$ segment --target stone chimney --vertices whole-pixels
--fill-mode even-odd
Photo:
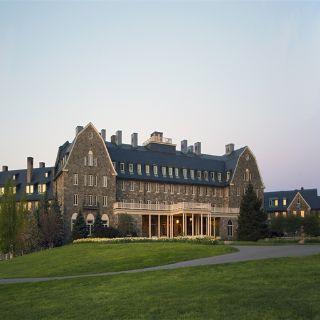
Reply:
[[[116,135],[112,135],[111,138],[111,142],[112,144],[116,144]]]
[[[138,146],[138,134],[136,133],[132,133],[131,136],[131,145],[133,148],[137,148]]]
[[[76,136],[83,130],[83,126],[77,126],[75,130],[76,132]]]
[[[201,142],[196,142],[194,145],[194,151],[196,155],[200,156],[201,154]]]
[[[225,146],[225,153],[226,155],[230,155],[234,150],[234,146],[236,146],[232,143],[228,144]]]
[[[106,129],[102,129],[101,132],[101,136],[104,141],[106,141]]]
[[[194,152],[194,148],[193,145],[189,145],[191,146],[188,146],[187,151],[187,153],[193,153]]]
[[[188,144],[187,140],[182,140],[181,143],[181,152],[185,154],[186,154],[188,150],[188,145],[186,144]]]
[[[33,157],[28,157],[27,160],[27,184],[30,184],[32,179],[33,165]]]
[[[122,145],[122,132],[121,130],[117,130],[116,133],[116,144],[118,145]]]
[[[4,166],[6,165],[2,166],[2,170],[3,172],[7,172],[8,170],[8,166]]]
[[[39,162],[39,168],[45,168],[45,162]]]

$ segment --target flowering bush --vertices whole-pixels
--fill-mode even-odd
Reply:
[[[74,244],[81,243],[102,243],[111,244],[128,243],[132,243],[155,242],[175,242],[194,243],[211,245],[215,245],[219,243],[218,240],[208,237],[177,237],[173,238],[163,237],[159,238],[153,237],[155,238],[141,237],[125,237],[123,238],[88,238],[78,239],[73,241]]]

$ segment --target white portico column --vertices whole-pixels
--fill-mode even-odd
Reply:
[[[182,217],[182,235],[185,236],[185,215],[183,212]]]
[[[151,214],[149,214],[149,238],[151,238]]]
[[[192,236],[194,236],[194,214],[192,214]]]
[[[160,238],[160,218],[161,218],[160,214],[158,214],[158,238]]]
[[[214,234],[214,238],[216,238],[216,219],[214,216],[214,231],[213,229]]]
[[[201,232],[200,233],[202,237],[203,235],[203,214],[201,214],[201,223],[200,221]]]
[[[169,217],[167,214],[167,223],[166,227],[167,225],[166,232],[166,236],[169,237],[170,237],[169,232]]]

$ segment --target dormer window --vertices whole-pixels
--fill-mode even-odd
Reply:
[[[48,178],[49,174],[48,172],[45,172],[45,178]]]
[[[26,193],[29,194],[33,194],[34,190],[34,186],[32,185],[27,185],[26,188]]]
[[[208,171],[204,171],[203,174],[205,180],[208,181]]]
[[[162,174],[165,178],[166,174],[166,167],[162,167]]]
[[[222,175],[219,171],[218,176],[218,181],[221,182],[222,180]]]
[[[175,177],[178,178],[179,178],[179,169],[177,168],[175,168]]]
[[[215,181],[215,173],[214,172],[210,172],[210,176],[212,181]]]
[[[147,165],[145,167],[146,174],[149,175],[150,175],[150,167],[151,166]]]
[[[171,167],[168,168],[169,174],[170,175],[168,176],[173,177],[173,168]]]
[[[226,178],[227,181],[231,180],[230,179],[230,171],[227,171]]]
[[[132,174],[134,173],[134,168],[132,163],[130,163],[129,166],[129,173]]]
[[[194,179],[194,170],[190,170],[190,173],[191,179]]]
[[[123,174],[125,170],[125,166],[124,163],[120,163],[120,170]]]
[[[285,198],[283,198],[283,206],[286,206],[287,204],[287,199]]]
[[[187,169],[184,168],[183,171],[183,175],[184,179],[185,179],[189,178],[187,176]]]
[[[45,193],[46,191],[46,184],[38,184],[38,193],[41,194]]]
[[[142,173],[142,168],[141,164],[137,164],[137,169],[138,175],[141,175]]]
[[[201,180],[201,171],[198,170],[197,173],[197,179],[200,180]]]
[[[158,169],[157,165],[154,165],[153,168],[153,172],[155,176],[158,176]]]

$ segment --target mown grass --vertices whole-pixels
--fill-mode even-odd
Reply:
[[[80,243],[43,251],[15,258],[11,261],[4,261],[0,262],[0,278],[33,277],[58,276],[126,270],[166,264],[181,261],[223,254],[235,251],[236,249],[227,246],[217,245],[207,245],[184,243],[137,243],[115,244],[85,243]]]
[[[319,297],[320,293],[320,255],[301,258],[286,258],[255,261],[213,266],[188,268],[173,270],[147,272],[139,274],[125,274],[121,275],[30,284],[22,284],[0,285],[0,307],[2,319],[189,319],[314,319],[319,319],[320,311]]]

